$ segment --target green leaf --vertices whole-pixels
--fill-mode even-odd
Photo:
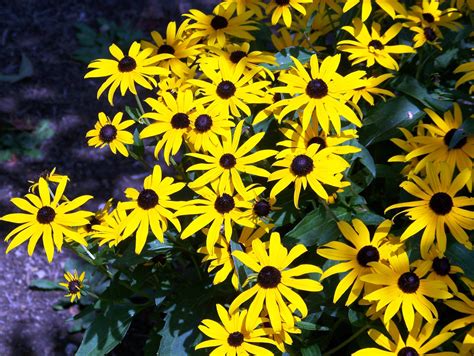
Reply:
[[[57,284],[59,283],[50,280],[42,279],[34,279],[36,280],[32,280],[29,286],[30,289],[39,290],[43,290],[47,291],[58,290],[64,291],[66,290],[62,287]]]
[[[304,356],[318,356],[322,355],[321,351],[318,345],[311,345],[313,346],[306,347],[301,349],[301,355]]]
[[[453,60],[456,60],[459,52],[459,48],[452,48],[448,50],[447,50],[436,58],[434,62],[434,67],[438,70],[442,70],[447,68]]]
[[[93,322],[86,331],[82,342],[75,356],[92,356],[105,355],[115,348],[122,340],[126,334],[129,328],[136,311],[132,305],[108,305],[103,314],[98,314]]]
[[[457,242],[453,242],[448,245],[445,256],[449,258],[451,264],[461,267],[464,271],[466,276],[470,279],[474,279],[474,251],[469,250],[465,247]]]
[[[32,63],[26,55],[22,53],[21,58],[21,60],[19,68],[18,73],[14,74],[0,74],[0,81],[6,82],[13,83],[17,82],[25,78],[31,77],[33,74],[33,67]]]
[[[303,64],[309,62],[310,58],[314,53],[309,52],[309,51],[302,47],[288,47],[283,50],[279,52],[275,56],[277,63],[277,65],[262,64],[262,66],[267,68],[272,71],[276,71],[285,70],[290,68],[294,66],[294,60],[290,57],[295,57]]]

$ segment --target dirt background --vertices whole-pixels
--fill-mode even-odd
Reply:
[[[16,0],[0,6],[0,74],[13,74],[18,72],[21,55],[26,55],[32,63],[33,75],[15,83],[0,82],[0,136],[7,127],[29,134],[42,120],[47,120],[55,135],[40,144],[41,158],[29,158],[17,153],[7,161],[0,161],[0,216],[13,210],[9,198],[24,195],[27,191],[29,179],[35,179],[44,171],[57,167],[57,171],[71,178],[65,194],[71,197],[91,193],[95,198],[87,207],[94,210],[110,197],[123,199],[123,189],[128,186],[140,185],[146,173],[138,163],[111,154],[108,149],[101,150],[89,148],[84,135],[94,124],[100,111],[112,114],[118,109],[110,109],[104,94],[100,101],[96,101],[96,92],[101,80],[83,80],[87,65],[73,59],[72,54],[78,47],[76,24],[81,23],[96,27],[98,18],[104,18],[120,24],[127,20],[131,25],[147,34],[152,30],[163,30],[169,20],[179,20],[179,15],[192,7],[205,9],[218,1],[202,0],[184,1],[142,0],[131,2],[112,0],[90,1]],[[67,333],[66,320],[76,312],[73,308],[60,312],[53,312],[52,305],[63,293],[34,291],[27,288],[32,279],[43,278],[59,281],[62,277],[65,258],[70,257],[67,252],[56,256],[52,264],[47,263],[44,253],[39,243],[33,257],[27,257],[25,244],[5,255],[5,244],[2,237],[14,226],[0,221],[0,355],[73,355],[80,341],[80,335],[71,335]],[[115,108],[123,108],[125,103],[133,104],[133,98],[119,99],[116,92]],[[133,345],[121,348],[125,354],[141,354]]]

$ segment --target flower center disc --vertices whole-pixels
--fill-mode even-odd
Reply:
[[[368,267],[368,263],[371,262],[378,262],[380,258],[380,255],[377,248],[373,246],[369,245],[365,246],[361,249],[359,251],[357,255],[357,260],[360,265],[364,267]]]
[[[174,129],[184,129],[190,126],[190,121],[188,115],[183,113],[178,113],[174,115],[171,120],[171,124]]]
[[[225,80],[218,84],[216,92],[222,99],[228,99],[234,95],[236,91],[236,87],[235,86],[232,82]]]
[[[217,211],[222,214],[227,213],[234,209],[235,205],[233,197],[226,193],[224,193],[224,194],[216,199],[214,206]]]
[[[155,207],[158,204],[159,200],[158,196],[154,190],[150,189],[144,189],[139,195],[137,201],[138,206],[144,210],[148,210]]]
[[[258,274],[257,278],[257,282],[261,287],[265,289],[272,288],[276,288],[279,283],[280,283],[281,279],[281,272],[276,268],[272,266],[264,266]]]
[[[233,168],[236,164],[236,158],[231,154],[227,153],[222,155],[219,161],[220,165],[225,169],[229,169]]]
[[[411,272],[405,272],[399,277],[398,281],[398,285],[401,290],[405,293],[413,293],[417,291],[419,287],[420,283],[420,279],[419,278],[415,273]]]
[[[47,224],[51,223],[54,219],[56,214],[53,208],[52,208],[48,206],[44,206],[38,210],[36,218],[39,223],[43,224]]]
[[[228,22],[226,18],[222,16],[218,15],[216,15],[211,21],[211,25],[213,28],[213,29],[217,31],[217,30],[225,28],[228,26]]]
[[[129,56],[126,56],[120,60],[118,64],[118,68],[120,72],[128,72],[133,71],[136,67],[136,60]]]
[[[238,50],[231,53],[230,58],[231,62],[235,64],[239,63],[239,61],[243,58],[247,56],[247,53],[243,51]]]
[[[117,131],[116,127],[110,124],[106,124],[101,128],[99,133],[99,137],[103,142],[107,143],[111,142],[115,139],[117,135]]]
[[[444,215],[448,214],[451,210],[453,206],[453,201],[451,197],[451,196],[446,193],[442,192],[438,192],[433,195],[430,200],[429,205],[429,206],[433,212],[434,211],[437,215]]]
[[[175,52],[174,48],[171,46],[166,44],[162,44],[158,49],[157,53],[160,54],[169,54],[173,55]]]
[[[384,46],[379,40],[373,40],[369,42],[368,46],[371,47],[372,47],[377,50],[381,50],[385,47]]]
[[[430,23],[433,23],[435,20],[434,16],[432,14],[428,13],[423,13],[422,16],[424,20]]]
[[[313,143],[319,144],[319,147],[317,151],[318,152],[323,149],[327,147],[327,145],[325,141],[322,137],[317,136],[312,138],[308,141],[307,146],[308,148],[311,144],[315,144]]]
[[[213,122],[210,116],[206,114],[202,114],[197,117],[195,121],[195,126],[196,130],[200,132],[204,132],[208,131],[211,127],[213,123]]]
[[[445,276],[449,274],[450,270],[450,263],[448,259],[449,258],[444,257],[440,258],[436,257],[433,259],[433,263],[432,266],[435,273],[441,276]]]
[[[302,154],[303,155],[299,155],[294,158],[291,164],[291,170],[295,175],[300,176],[305,176],[310,173],[313,169],[314,168],[313,161],[310,157],[307,156]]]
[[[449,146],[454,135],[458,130],[459,129],[452,129],[446,133],[443,139],[445,145],[449,147]],[[467,142],[467,137],[464,137],[460,140],[459,140],[453,148],[458,149],[463,147]]]
[[[400,350],[397,354],[397,356],[417,356],[420,354],[413,348],[408,346],[401,349]]]
[[[314,79],[310,81],[309,81],[306,88],[306,94],[310,97],[314,99],[318,99],[322,98],[328,94],[328,87],[326,83],[323,80],[319,79]]]
[[[271,207],[269,203],[265,200],[260,200],[254,205],[253,210],[256,215],[260,217],[263,217],[268,216],[271,210]]]
[[[229,335],[227,341],[229,345],[233,347],[237,347],[241,345],[242,344],[244,340],[244,336],[242,333],[238,332],[234,332],[230,334]]]
[[[81,289],[80,282],[76,280],[75,280],[68,282],[68,289],[70,293],[76,293],[80,292]]]
[[[426,27],[423,31],[426,39],[431,42],[435,40],[436,40],[437,37],[436,34],[432,28]]]

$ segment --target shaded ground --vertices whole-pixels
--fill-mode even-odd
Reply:
[[[188,1],[172,2],[143,0],[131,3],[116,0],[84,1],[23,0],[11,2],[0,8],[0,74],[13,74],[18,72],[21,55],[26,55],[32,63],[33,75],[16,83],[10,84],[0,81],[0,136],[10,129],[27,133],[33,131],[41,120],[47,120],[54,133],[51,138],[41,143],[42,158],[32,158],[17,154],[7,161],[0,162],[0,216],[11,210],[9,198],[26,194],[28,179],[35,179],[41,172],[57,167],[58,172],[69,175],[71,181],[65,193],[70,197],[91,193],[96,199],[87,207],[94,209],[111,196],[123,199],[122,191],[127,186],[139,184],[145,174],[140,165],[133,161],[114,156],[107,150],[95,150],[87,147],[85,134],[93,125],[100,110],[113,115],[116,109],[110,109],[104,98],[99,101],[95,99],[99,81],[83,81],[86,65],[72,59],[71,55],[78,47],[75,24],[80,23],[95,25],[96,19],[101,17],[121,23],[126,20],[145,33],[155,29],[161,30],[166,23],[188,9],[190,5]],[[26,246],[21,246],[5,257],[5,243],[0,243],[0,355],[56,355],[73,354],[80,338],[68,335],[64,322],[74,311],[52,312],[51,306],[62,293],[47,293],[28,290],[29,281],[36,278],[61,279],[66,254],[58,255],[52,264],[47,263],[42,249],[38,246],[34,256],[30,259],[26,253]],[[0,222],[0,236],[4,236],[12,225]],[[202,4],[212,1],[193,1],[194,6],[202,8]],[[124,101],[116,100],[116,107],[121,108]]]

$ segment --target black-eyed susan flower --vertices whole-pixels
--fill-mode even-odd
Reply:
[[[462,25],[455,21],[462,17],[462,13],[456,8],[446,8],[442,10],[440,8],[441,4],[439,0],[423,0],[420,5],[415,5],[411,7],[407,15],[403,17],[411,21],[409,24],[419,24],[424,27],[430,26],[435,28],[440,27],[445,27],[454,31],[461,29]]]
[[[121,206],[122,202],[119,202],[117,208],[114,210],[104,218],[102,224],[93,224],[92,229],[90,233],[91,237],[99,240],[99,246],[106,244],[110,247],[117,246],[124,238],[122,233],[123,229],[123,222],[127,216],[126,212]]]
[[[436,325],[436,321],[422,324],[422,318],[416,315],[413,329],[409,333],[407,337],[402,336],[395,322],[391,321],[385,326],[390,338],[379,331],[371,328],[368,333],[370,337],[380,348],[368,348],[362,349],[352,354],[355,356],[389,356],[393,355],[408,356],[424,355],[443,356],[454,356],[458,353],[450,352],[431,352],[451,338],[455,334],[452,332],[441,332],[432,337]]]
[[[255,188],[251,187],[254,189],[249,189],[249,191],[253,196],[253,206],[249,213],[250,213],[249,219],[257,226],[262,227],[267,233],[275,226],[270,222],[272,222],[271,215],[272,211],[281,209],[275,206],[276,198],[266,198],[262,196],[262,195],[266,188],[262,186],[255,186]]]
[[[224,47],[228,42],[229,37],[233,37],[250,41],[255,39],[249,32],[259,28],[254,25],[254,21],[248,20],[253,16],[253,11],[247,11],[235,16],[236,4],[232,3],[225,7],[217,5],[212,14],[208,15],[196,9],[191,9],[189,14],[183,14],[193,21],[188,26],[188,30],[193,30],[189,38],[192,39],[203,40],[207,45],[211,46]]]
[[[94,126],[94,129],[90,130],[86,133],[86,137],[89,137],[88,144],[90,146],[102,148],[109,145],[110,150],[115,154],[119,151],[123,156],[128,157],[129,153],[125,145],[134,143],[133,135],[125,129],[134,124],[134,120],[126,120],[122,121],[123,117],[123,112],[118,112],[111,121],[104,112],[100,112],[98,115],[98,120]]]
[[[165,162],[169,165],[171,156],[177,154],[183,142],[191,130],[191,122],[189,117],[195,106],[193,92],[190,90],[176,92],[176,97],[169,93],[163,93],[163,101],[151,98],[145,100],[147,104],[151,106],[154,111],[145,113],[142,117],[154,120],[155,121],[143,129],[140,133],[140,138],[157,137],[157,143],[154,152],[156,158],[163,148]]]
[[[431,324],[438,318],[438,313],[436,308],[426,297],[437,299],[448,299],[452,297],[452,294],[448,292],[446,284],[440,281],[423,279],[415,272],[411,271],[408,256],[406,252],[400,252],[389,257],[389,266],[379,262],[372,262],[371,265],[375,272],[371,274],[367,274],[361,277],[362,281],[379,286],[379,289],[365,295],[364,299],[372,302],[376,302],[376,310],[377,312],[386,307],[383,313],[383,321],[386,325],[400,309],[402,311],[403,319],[409,331],[414,329],[416,312],[418,313]]]
[[[250,153],[262,139],[265,133],[263,132],[258,133],[249,138],[241,145],[239,145],[241,139],[244,120],[238,123],[232,136],[223,136],[222,143],[218,143],[214,146],[209,146],[209,154],[193,153],[189,153],[190,156],[204,160],[207,163],[200,163],[193,165],[186,170],[191,171],[202,170],[207,171],[188,185],[192,189],[202,187],[211,182],[218,181],[220,191],[224,191],[226,187],[231,186],[243,197],[247,192],[241,177],[241,172],[266,178],[271,174],[264,169],[256,166],[256,163],[275,155],[277,151],[271,150],[260,150]]]
[[[248,314],[246,310],[230,313],[222,306],[218,304],[216,306],[221,324],[211,319],[204,319],[198,327],[200,331],[212,339],[201,342],[194,349],[199,349],[212,347],[216,347],[209,355],[233,356],[238,355],[255,355],[272,356],[273,352],[254,343],[265,343],[274,345],[274,341],[269,338],[263,329],[258,326],[264,322],[261,318],[254,320],[253,324],[248,324]]]
[[[430,26],[424,27],[413,26],[409,29],[416,33],[413,38],[414,43],[413,47],[416,48],[422,47],[426,43],[427,43],[435,47],[441,51],[442,49],[438,41],[444,38],[439,28],[435,27],[428,27]]]
[[[54,167],[51,171],[47,170],[40,173],[36,180],[27,180],[29,181],[27,182],[31,184],[28,190],[31,193],[38,192],[39,182],[39,178],[43,178],[44,179],[48,182],[56,183],[56,184],[60,183],[63,179],[69,180],[69,178],[65,175],[63,175],[56,173],[56,167]]]
[[[172,56],[159,62],[160,67],[166,68],[178,77],[181,78],[186,77],[190,70],[187,64],[187,60],[192,60],[201,53],[201,49],[203,45],[197,44],[198,40],[189,38],[186,33],[187,32],[190,20],[187,19],[177,28],[176,22],[170,21],[167,26],[166,35],[164,39],[159,32],[153,31],[151,34],[154,43],[143,41],[141,46],[144,48],[153,48],[153,54],[168,54]]]
[[[229,242],[232,234],[232,223],[252,228],[256,226],[248,219],[248,210],[252,209],[252,204],[249,200],[252,195],[247,193],[243,196],[234,193],[234,189],[228,185],[224,190],[220,190],[217,182],[211,183],[211,189],[208,187],[193,188],[195,192],[200,195],[203,199],[195,199],[189,204],[183,207],[176,212],[176,216],[187,215],[200,215],[185,228],[181,234],[181,238],[185,239],[211,224],[206,239],[206,247],[208,251],[212,251],[215,244],[219,237],[219,233],[223,227],[225,237]]]
[[[390,206],[384,211],[400,208],[405,208],[401,213],[405,213],[413,221],[405,230],[401,236],[401,242],[424,229],[421,239],[420,250],[422,256],[426,256],[435,239],[441,253],[446,251],[447,239],[445,228],[446,225],[456,240],[467,248],[472,250],[472,244],[468,235],[465,230],[469,231],[474,229],[474,212],[465,208],[474,205],[474,198],[456,195],[471,177],[470,169],[466,169],[453,178],[453,172],[447,165],[441,164],[439,170],[429,163],[426,167],[427,176],[424,180],[416,176],[412,176],[412,181],[404,181],[400,186],[406,191],[420,200],[398,203]]]
[[[455,86],[456,89],[463,84],[470,81],[474,80],[474,61],[464,63],[460,65],[455,69],[453,73],[457,74],[458,73],[465,73],[462,77],[457,80]],[[469,94],[472,94],[474,91],[474,84],[471,84],[469,90]]]
[[[367,67],[373,66],[376,62],[386,68],[398,71],[399,67],[398,63],[392,56],[392,54],[417,53],[412,47],[405,45],[388,45],[389,41],[396,37],[403,27],[401,23],[393,24],[382,36],[380,24],[373,22],[370,34],[364,23],[359,19],[355,19],[353,22],[354,27],[344,25],[343,29],[355,38],[355,40],[343,40],[338,42],[338,49],[342,51],[350,53],[349,58],[353,65],[364,62],[366,62]]]
[[[268,254],[263,242],[257,239],[252,242],[253,252],[249,254],[239,251],[233,251],[233,255],[258,275],[252,277],[257,282],[249,289],[241,293],[232,303],[229,308],[230,313],[236,312],[239,307],[248,300],[253,297],[252,301],[248,310],[246,325],[250,327],[256,323],[262,311],[264,304],[268,313],[271,326],[276,333],[282,331],[282,321],[291,327],[295,325],[293,313],[289,307],[291,303],[301,314],[303,318],[307,316],[308,310],[304,301],[292,288],[312,292],[320,292],[324,287],[317,281],[306,278],[301,279],[296,277],[310,273],[323,273],[319,267],[309,264],[303,264],[292,268],[288,267],[293,261],[308,250],[302,244],[298,244],[289,251],[281,244],[279,233],[271,233]]]
[[[451,277],[452,276],[458,273],[465,273],[459,266],[452,265],[448,257],[441,253],[437,247],[434,244],[424,259],[418,260],[412,263],[412,266],[416,268],[417,275],[422,276],[427,275],[427,280],[439,280],[446,284],[453,293],[457,293],[458,291],[456,284]]]
[[[29,240],[28,245],[28,254],[31,256],[38,241],[42,239],[48,261],[51,262],[54,256],[54,251],[55,247],[60,253],[65,238],[72,240],[85,246],[87,244],[83,237],[76,231],[76,227],[82,226],[88,223],[87,218],[94,214],[90,212],[81,210],[73,212],[93,197],[89,195],[84,195],[76,198],[70,201],[61,202],[66,186],[68,180],[64,178],[60,181],[53,196],[50,195],[49,186],[47,182],[44,178],[40,178],[38,188],[39,195],[31,194],[26,194],[25,198],[12,198],[11,202],[26,213],[13,213],[2,216],[0,220],[15,223],[21,225],[12,230],[5,238],[5,241],[9,241],[13,237],[6,250],[6,253]]]
[[[290,184],[294,182],[294,205],[298,208],[299,197],[302,189],[306,189],[308,184],[315,193],[321,198],[327,200],[329,196],[323,184],[338,188],[347,186],[349,182],[342,182],[343,177],[342,173],[350,166],[348,162],[341,157],[335,154],[327,153],[323,150],[319,150],[320,144],[312,144],[305,150],[300,149],[288,154],[283,158],[275,162],[273,166],[282,168],[271,173],[268,179],[270,181],[277,181],[270,193],[270,197],[275,197]]]
[[[84,287],[83,283],[85,276],[85,272],[81,272],[80,277],[75,269],[74,273],[68,272],[64,273],[64,277],[67,282],[65,283],[59,283],[59,285],[67,289],[69,293],[64,296],[66,297],[70,297],[70,302],[73,303],[76,299],[80,299]]]
[[[413,141],[414,136],[409,130],[400,127],[399,129],[402,133],[405,139],[397,138],[389,139],[406,153],[393,156],[389,158],[388,162],[394,162],[407,163],[401,172],[403,175],[411,177],[414,173],[414,170],[418,163],[420,159],[414,158],[407,162],[406,158],[406,154],[418,148],[420,144],[418,144]],[[426,129],[420,124],[415,126],[416,132],[416,136],[424,136],[426,133]]]
[[[186,183],[174,183],[174,179],[170,177],[162,177],[162,171],[160,165],[155,165],[152,174],[146,177],[144,181],[143,188],[140,192],[133,188],[126,188],[125,194],[130,201],[120,203],[117,208],[129,211],[126,218],[122,220],[120,216],[116,216],[121,220],[121,227],[123,230],[122,239],[125,239],[133,233],[136,232],[135,254],[140,254],[146,243],[150,228],[155,237],[162,243],[164,240],[164,233],[168,228],[168,220],[172,223],[179,233],[181,226],[179,221],[171,211],[170,209],[177,210],[183,205],[183,202],[177,201],[173,201],[169,196],[183,189]]]
[[[235,4],[236,8],[237,15],[240,15],[250,10],[259,20],[263,17],[262,6],[264,6],[260,0],[222,0],[219,5],[226,8],[232,4]]]
[[[196,99],[198,104],[208,105],[212,108],[217,108],[224,114],[228,116],[241,117],[240,110],[250,117],[251,113],[248,104],[266,103],[264,99],[265,94],[262,89],[267,87],[270,82],[261,80],[252,83],[253,78],[260,70],[258,67],[250,71],[246,70],[246,59],[241,60],[234,68],[223,58],[219,58],[219,67],[217,71],[211,66],[202,65],[201,68],[206,78],[210,78],[211,82],[206,80],[194,79],[187,81],[199,88],[197,92],[202,94],[202,98]]]
[[[337,69],[340,62],[340,54],[326,57],[320,67],[317,55],[311,55],[310,64],[310,74],[305,68],[298,59],[292,57],[295,66],[293,70],[287,73],[282,73],[279,77],[279,81],[287,85],[284,87],[277,87],[272,90],[277,93],[289,93],[293,98],[279,100],[274,105],[278,107],[282,105],[283,109],[279,115],[283,117],[291,112],[299,109],[303,109],[302,125],[304,130],[308,127],[312,117],[317,120],[324,131],[329,132],[330,122],[338,134],[341,132],[341,116],[357,126],[361,126],[362,123],[353,110],[347,105],[348,95],[352,90],[363,85],[360,79],[365,75],[365,71],[356,71],[344,76],[337,73]]]
[[[374,98],[373,96],[377,95],[385,101],[385,96],[393,97],[396,95],[388,89],[378,87],[385,81],[393,77],[393,75],[388,73],[375,77],[368,77],[362,79],[364,83],[363,86],[354,89],[352,96],[351,101],[357,104],[361,98],[371,105],[375,105]]]
[[[388,260],[390,254],[396,250],[399,246],[390,244],[386,238],[392,225],[389,219],[379,224],[371,240],[369,231],[363,222],[358,219],[353,219],[351,225],[344,221],[339,221],[337,224],[341,232],[351,245],[338,241],[332,241],[318,248],[317,253],[325,258],[336,261],[345,261],[328,268],[321,277],[321,280],[335,274],[340,273],[349,272],[339,283],[334,293],[333,302],[336,303],[345,292],[350,288],[350,292],[347,300],[345,304],[350,305],[358,298],[367,284],[361,280],[361,276],[375,272],[369,263],[384,260]]]
[[[92,231],[92,227],[95,225],[99,225],[104,224],[107,217],[111,212],[112,211],[113,199],[111,198],[99,209],[96,211],[92,217],[88,218],[89,222],[86,225],[79,227],[78,231],[82,236],[86,237],[90,235]]]
[[[272,14],[271,19],[272,25],[276,25],[281,18],[283,19],[283,22],[287,28],[290,28],[292,23],[292,9],[298,12],[304,16],[306,13],[306,9],[302,4],[312,3],[313,0],[271,0],[266,6],[266,15]]]
[[[137,95],[135,83],[148,89],[151,89],[158,84],[154,77],[158,75],[164,76],[168,75],[169,71],[156,65],[161,60],[172,57],[168,54],[162,54],[151,56],[153,49],[151,48],[140,50],[140,44],[137,42],[133,42],[126,56],[117,45],[113,44],[108,48],[114,59],[97,59],[90,63],[88,67],[92,69],[85,76],[85,78],[93,78],[108,77],[106,81],[101,85],[97,93],[97,99],[109,87],[108,98],[109,103],[113,106],[113,97],[116,90],[120,87],[121,96],[124,96],[127,90]]]
[[[396,13],[405,14],[406,11],[403,5],[397,0],[375,0],[375,3],[388,14],[395,19]],[[346,0],[343,9],[344,14],[351,9],[356,5],[362,2],[362,21],[366,21],[372,11],[372,0]]]
[[[453,299],[445,301],[446,305],[457,312],[465,315],[451,322],[443,328],[443,332],[447,331],[451,331],[458,330],[467,326],[472,326],[468,332],[465,337],[464,342],[470,346],[467,351],[474,348],[474,302],[471,294],[471,299],[466,295],[462,293],[456,293],[456,299]],[[461,355],[469,355],[469,353],[461,353]]]

